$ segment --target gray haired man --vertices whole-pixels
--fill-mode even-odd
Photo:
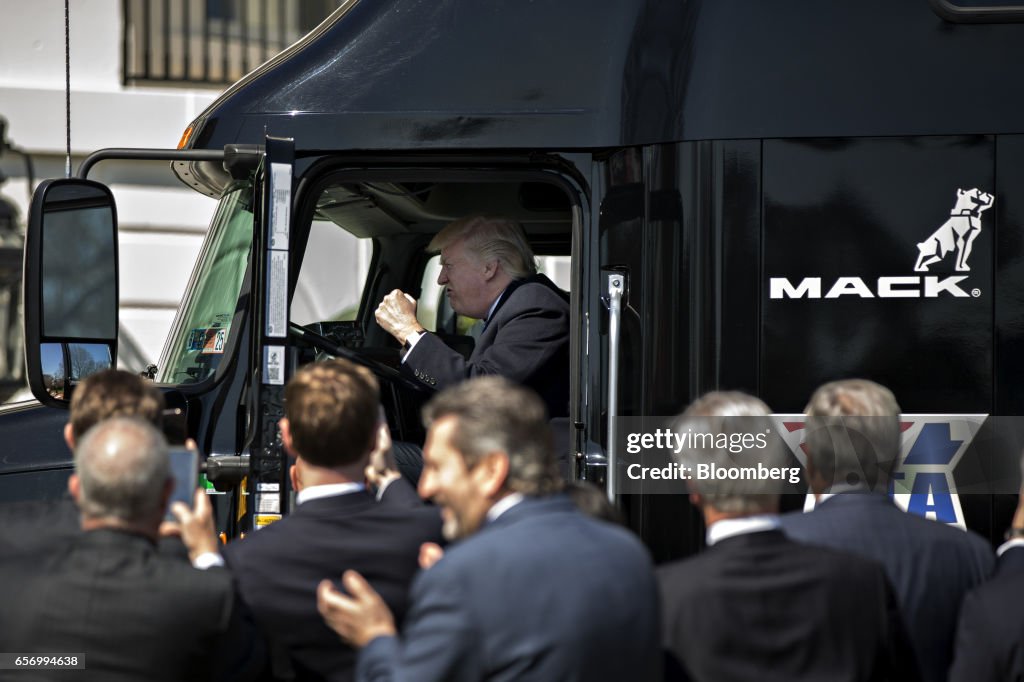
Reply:
[[[913,657],[905,653],[905,635],[890,586],[879,564],[830,550],[803,545],[791,541],[779,530],[777,513],[782,482],[777,479],[722,476],[690,479],[690,501],[703,512],[709,548],[698,556],[659,568],[659,581],[662,597],[662,641],[668,652],[669,678],[700,680],[795,680],[832,679],[839,669],[847,680],[916,679]],[[765,438],[763,447],[752,446],[737,453],[730,443],[760,441],[742,436],[763,433],[772,427],[769,408],[756,398],[737,392],[710,393],[689,406],[677,423],[676,432],[711,433],[718,436],[705,447],[681,450],[682,464],[696,472],[701,464],[714,464],[716,471],[745,468],[767,471],[787,466],[791,456],[778,438]]]
[[[818,502],[813,512],[786,514],[782,519],[783,530],[795,540],[847,551],[882,563],[896,592],[924,681],[945,680],[951,661],[958,613],[965,594],[985,580],[993,572],[994,560],[992,549],[979,535],[901,511],[885,493],[901,450],[900,408],[890,389],[868,380],[852,379],[827,383],[815,391],[806,408],[806,447],[808,480]]]
[[[504,379],[489,377],[467,381],[438,395],[423,410],[428,427],[420,494],[441,506],[447,538],[455,542],[438,562],[418,575],[412,586],[411,605],[399,640],[393,618],[384,603],[360,575],[348,570],[342,580],[347,596],[326,580],[319,588],[318,603],[328,625],[359,649],[358,680],[398,679],[425,682],[447,680],[509,680],[513,679],[613,681],[658,679],[660,661],[657,645],[656,588],[649,558],[639,541],[623,528],[583,515],[559,488],[545,409],[535,394]]]
[[[252,632],[236,607],[230,575],[223,570],[199,571],[177,558],[161,556],[156,550],[157,535],[173,485],[169,469],[167,446],[160,432],[142,419],[118,417],[99,423],[80,439],[75,450],[75,473],[69,478],[69,491],[80,509],[83,533],[49,552],[0,562],[0,650],[32,653],[75,652],[94,680],[174,680],[237,679],[251,677],[261,665]]]

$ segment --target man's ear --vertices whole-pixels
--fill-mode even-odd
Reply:
[[[813,456],[809,449],[804,449],[805,461],[806,459],[805,469],[806,477],[808,481],[815,476],[817,472]]]
[[[302,489],[302,486],[300,473],[297,462],[289,467],[289,473],[292,489],[299,493]]]
[[[65,425],[63,433],[65,441],[68,447],[72,452],[74,451],[76,442],[75,443],[74,431],[71,422],[69,422]]]
[[[702,497],[699,492],[691,491],[689,494],[689,500],[691,504],[699,510],[703,508],[704,502]]]
[[[75,503],[78,504],[81,491],[80,480],[77,474],[73,473],[69,476],[67,484],[68,491]]]
[[[504,488],[507,479],[509,468],[509,456],[503,452],[496,451],[487,454],[477,462],[471,473],[480,491],[487,497],[494,497]]]
[[[483,263],[483,273],[484,279],[488,281],[494,278],[497,274],[500,268],[499,263],[496,259]]]
[[[293,448],[293,441],[290,427],[290,423],[287,417],[282,417],[278,423],[283,446],[286,452],[293,457],[297,456]]]
[[[805,480],[808,485],[810,492],[816,496],[827,488],[827,484],[818,471],[814,457],[808,448],[804,450],[806,460],[805,469]]]

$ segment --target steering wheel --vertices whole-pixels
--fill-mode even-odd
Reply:
[[[337,343],[317,333],[293,323],[289,323],[289,335],[299,339],[335,357],[341,357],[367,368],[380,378],[411,390],[426,393],[434,393],[435,389],[409,378],[394,368],[378,360],[363,356],[356,351],[343,345]]]

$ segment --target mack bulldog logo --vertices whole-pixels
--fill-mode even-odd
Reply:
[[[961,298],[977,297],[982,294],[977,288],[969,292],[960,286],[967,279],[968,275],[895,275],[866,280],[856,276],[841,276],[827,280],[823,287],[823,277],[807,277],[795,283],[784,277],[771,277],[769,284],[770,299],[832,299],[848,296],[863,298],[935,298],[946,295]],[[957,200],[948,219],[925,240],[917,244],[919,251],[913,272],[928,272],[930,267],[953,255],[953,269],[957,272],[970,272],[968,262],[974,241],[982,230],[982,213],[992,207],[994,198],[992,194],[973,188],[969,190],[957,189]]]
[[[914,268],[918,272],[927,272],[930,265],[941,261],[948,253],[955,253],[955,268],[959,273],[971,270],[967,262],[971,253],[972,245],[982,228],[981,214],[993,205],[993,195],[974,188],[966,191],[957,189],[957,201],[950,213],[950,218],[937,229],[928,239],[918,244],[919,256]]]

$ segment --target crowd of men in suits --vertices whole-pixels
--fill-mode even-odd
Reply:
[[[84,653],[85,671],[18,671],[16,679],[173,680],[341,680],[1017,680],[1024,666],[1024,505],[998,555],[977,535],[903,512],[885,495],[900,446],[899,406],[888,389],[866,380],[838,381],[817,389],[807,406],[806,479],[818,501],[813,512],[779,515],[779,491],[766,481],[733,479],[690,481],[689,499],[704,515],[708,547],[696,556],[655,568],[639,539],[618,523],[593,489],[565,486],[557,470],[544,402],[530,390],[500,377],[473,378],[440,392],[423,410],[427,433],[418,493],[395,469],[373,374],[342,359],[299,368],[288,386],[280,429],[298,505],[286,518],[224,546],[216,536],[212,506],[202,490],[192,506],[174,503],[175,524],[163,522],[172,484],[164,438],[159,431],[162,395],[143,379],[115,370],[94,375],[76,388],[66,437],[76,462],[68,487],[73,503],[4,511],[0,539],[0,651]],[[748,419],[768,417],[769,406],[743,393],[715,392],[698,399],[681,415],[679,425],[725,434],[749,430]],[[681,449],[681,462],[726,465],[728,448]],[[790,455],[780,444],[758,454],[765,466],[783,466]]]

